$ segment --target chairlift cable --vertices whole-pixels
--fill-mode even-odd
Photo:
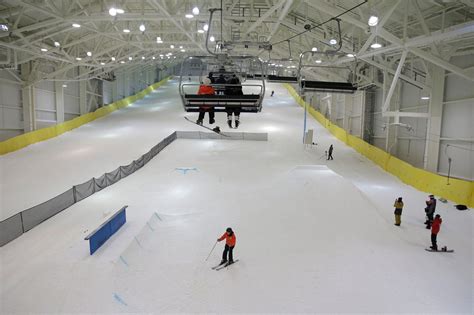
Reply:
[[[279,41],[271,44],[271,45],[275,45],[288,41],[301,35],[313,29],[321,26],[333,20],[336,20],[341,16],[347,13],[352,11],[357,8],[363,5],[368,2],[368,0],[364,0],[364,2],[360,3],[349,9],[348,9],[341,13],[327,20],[316,25],[311,26],[310,28],[306,30],[292,36],[284,40]]]

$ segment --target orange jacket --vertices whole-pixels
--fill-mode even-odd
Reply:
[[[202,84],[202,85],[199,86],[198,95],[214,95],[215,93],[215,91],[213,87],[211,86]]]
[[[231,246],[229,247],[234,247],[236,242],[235,232],[234,234],[233,232],[231,236],[229,236],[226,231],[218,240],[221,241],[225,239],[226,239],[226,245]]]

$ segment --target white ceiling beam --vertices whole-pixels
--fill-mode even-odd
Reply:
[[[395,10],[401,2],[401,0],[398,0],[393,6],[388,9],[388,11],[383,13],[382,15],[382,19],[375,28],[375,29],[362,47],[357,54],[358,55],[363,54],[368,48],[377,34],[377,29],[382,28],[389,19]]]
[[[148,3],[153,7],[164,13],[168,18],[178,29],[182,31],[182,33],[186,35],[191,41],[193,43],[200,48],[203,52],[207,53],[207,52],[201,44],[199,44],[191,34],[185,30],[183,26],[175,20],[173,16],[168,12],[162,3],[161,3],[157,0],[148,0]]]
[[[471,76],[464,73],[463,69],[451,64],[440,58],[416,48],[410,46],[405,43],[400,39],[382,28],[378,31],[380,36],[396,45],[397,48],[402,49],[407,49],[414,54],[430,62],[456,74],[462,77],[471,81],[474,81],[474,77]],[[325,3],[319,2],[316,4],[308,0],[305,0],[308,4],[318,8],[328,14],[335,16],[344,12],[342,10],[331,6]],[[340,18],[345,21],[351,23],[359,28],[366,29],[367,25],[364,23],[354,18],[347,14],[343,14]],[[462,30],[465,32],[472,32],[471,26],[466,29]],[[416,41],[412,41],[412,45],[415,45]]]
[[[279,4],[274,5],[269,9],[259,18],[245,31],[244,35],[248,35],[251,32],[267,19],[271,15],[284,4],[288,0],[281,0],[277,3]]]
[[[273,27],[271,32],[267,40],[270,41],[273,36],[277,31],[282,21],[287,15],[289,10],[293,3],[293,0],[286,0],[286,3],[280,14],[280,15],[277,21]]]

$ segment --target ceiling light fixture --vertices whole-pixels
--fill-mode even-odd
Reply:
[[[74,23],[71,25],[75,28],[79,28],[82,26],[80,24]]]
[[[55,48],[56,47],[60,47],[60,43],[56,41],[54,43]]]
[[[41,48],[42,53],[43,52],[47,52],[48,50],[45,48]]]
[[[334,39],[330,39],[329,42],[331,45],[336,45],[337,44],[337,40],[333,38]]]
[[[313,47],[312,50],[314,52],[316,52],[318,50],[317,47]]]
[[[314,61],[319,64],[323,62],[322,61],[318,59],[319,60]]]
[[[126,62],[122,60],[122,61],[119,62],[122,64],[124,64]]]
[[[372,46],[369,47],[376,49],[381,48],[382,46],[382,44],[381,44],[377,42],[370,45]]]
[[[155,60],[155,56],[152,56],[152,59]]]
[[[123,29],[123,32],[126,33],[130,33],[130,30],[128,29]]]
[[[139,27],[139,30],[142,32],[144,32],[146,29],[145,25],[143,24],[142,23]]]
[[[185,17],[189,19],[193,18],[195,16],[191,14],[186,14]]]
[[[142,56],[142,60],[146,59],[144,58],[146,57]]]
[[[77,62],[78,61],[81,61],[83,59],[79,57],[76,57]]]
[[[173,49],[176,47],[174,45],[170,45],[170,48]]]
[[[115,57],[111,57],[111,60],[114,61],[117,59]]]
[[[215,40],[215,37],[213,36],[212,36],[208,39],[212,42],[216,41]]]
[[[371,15],[368,20],[368,25],[371,26],[376,26],[378,24],[379,18],[376,16]]]
[[[194,15],[198,15],[200,12],[199,8],[198,7],[194,7],[192,10],[192,12]]]
[[[203,27],[204,32],[205,31],[208,31],[209,27],[208,23],[207,25],[206,23]]]
[[[345,56],[352,58],[356,56],[355,55],[351,53],[349,53]]]
[[[113,7],[109,9],[109,15],[114,16],[116,16],[117,12],[117,10]]]
[[[202,33],[206,32],[204,30],[200,29],[196,32],[203,34]]]
[[[187,51],[184,49],[179,50],[182,52],[183,52]]]
[[[63,88],[67,88],[67,85],[65,84],[62,85]]]
[[[87,56],[91,57],[92,55],[93,54],[89,51],[85,54],[87,54]]]
[[[103,62],[100,63],[101,65],[105,65],[105,63]]]
[[[134,59],[130,56],[129,55],[128,60],[132,61],[130,60],[132,60]]]
[[[428,100],[431,98],[428,96],[422,96],[421,99],[424,100]]]
[[[122,9],[116,9],[116,13],[119,14],[124,14],[124,10]]]

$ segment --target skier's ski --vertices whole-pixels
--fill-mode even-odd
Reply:
[[[218,271],[231,265],[239,261],[238,259],[236,260],[234,260],[233,263],[227,263],[223,265],[221,265],[214,269],[214,270]]]
[[[186,120],[194,124],[209,130],[214,132],[218,134],[227,137],[231,137],[228,135],[224,134],[221,132],[219,127],[217,125],[215,128],[211,128],[197,123],[196,122],[191,120],[187,117],[184,117]]]
[[[220,267],[221,266],[222,266],[228,262],[223,262],[225,263],[221,263],[211,268],[211,269],[215,270],[215,269]]]
[[[427,251],[432,252],[447,253],[451,253],[455,251],[453,250],[435,250],[427,248],[424,249]]]

